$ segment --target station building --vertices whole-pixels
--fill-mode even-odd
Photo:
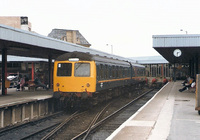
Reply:
[[[79,31],[80,30],[76,30],[60,29],[54,29],[51,31],[52,32],[48,34],[48,37],[50,37],[61,40],[72,43],[87,47],[90,47],[91,45],[84,37]]]
[[[132,59],[137,60],[138,63],[145,65],[146,69],[146,75],[148,79],[155,78],[159,80],[161,80],[164,78],[175,81],[178,80],[184,80],[187,74],[188,75],[192,77],[196,77],[196,74],[199,74],[200,66],[199,62],[200,56],[200,35],[198,34],[180,34],[178,35],[153,35],[153,47],[156,51],[160,53],[161,56],[138,57],[132,57]]]
[[[28,21],[28,17],[24,16],[0,16],[0,24],[6,25],[9,26],[16,28],[25,30],[30,31],[32,31],[32,27],[31,22]]]
[[[176,72],[175,75],[177,80],[181,80],[185,79],[185,76],[189,74],[189,70],[188,69],[189,65],[187,64],[180,64],[178,63],[174,64],[167,61],[164,57],[160,56],[149,56],[145,57],[132,57],[131,59],[137,60],[138,63],[144,65],[146,68],[146,76],[148,79],[152,79],[155,78],[159,81],[161,81],[165,78],[167,78],[169,80],[173,80],[174,74],[174,69],[176,69],[175,72]]]
[[[200,54],[200,35],[198,34],[183,34],[179,35],[153,35],[153,48],[158,52],[172,65],[173,73],[173,80],[176,81],[178,76],[177,74],[182,75],[180,76],[188,75],[192,77],[196,77],[196,74],[199,74],[200,66],[199,62]]]

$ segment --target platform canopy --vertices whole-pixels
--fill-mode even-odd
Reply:
[[[56,39],[40,35],[41,34],[34,33],[27,31],[19,29],[14,28],[9,26],[1,25],[0,23],[0,54],[2,55],[1,68],[2,90],[2,95],[6,95],[7,94],[6,85],[5,87],[7,72],[7,57],[8,55],[17,56],[36,58],[41,58],[48,59],[49,79],[49,84],[51,89],[52,85],[52,60],[65,53],[73,52],[75,51],[79,52],[83,52],[110,58],[122,60],[127,61],[127,58],[122,57],[103,52],[93,49],[85,47],[75,44]],[[34,79],[34,69],[32,65],[32,79]],[[129,59],[130,62],[136,63],[136,61]],[[26,60],[26,58],[23,59]]]
[[[75,44],[56,39],[48,37],[35,33],[19,29],[14,28],[9,26],[1,25],[0,23],[0,54],[2,54],[2,49],[6,49],[7,51],[7,55],[22,56],[27,57],[40,58],[44,58],[48,59],[50,55],[52,59],[54,59],[60,55],[65,53],[77,51],[80,52],[85,52],[96,55],[104,56],[112,58],[122,60],[126,60],[127,62],[127,58],[122,57],[115,55],[103,52],[93,49],[85,47]],[[130,59],[130,61],[134,61],[132,60]]]
[[[171,63],[189,63],[192,61],[196,61],[193,59],[197,59],[200,58],[200,34],[185,34],[183,35],[153,35],[153,48],[162,55],[165,59]]]

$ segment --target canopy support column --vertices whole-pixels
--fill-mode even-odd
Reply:
[[[198,55],[196,55],[195,58],[195,75],[193,76],[196,76],[196,74],[199,74],[199,70],[198,65],[199,67],[198,60]]]
[[[34,62],[32,62],[32,72],[31,70],[32,81],[34,81],[34,72],[35,74]]]
[[[48,62],[49,76],[49,88],[52,89],[52,78],[53,80],[52,76],[53,77],[52,73],[53,75],[52,66],[52,57],[50,56],[49,55]]]
[[[7,93],[6,83],[7,77],[7,49],[3,48],[2,51],[2,95],[6,95]]]
[[[173,70],[173,81],[176,82],[176,66],[175,68],[176,63],[174,63]]]

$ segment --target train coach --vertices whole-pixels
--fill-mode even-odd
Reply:
[[[60,56],[55,60],[54,65],[54,80],[53,84],[54,96],[58,97],[62,96],[63,97],[67,97],[71,99],[76,97],[81,99],[94,96],[94,94],[100,93],[103,91],[109,90],[117,88],[135,84],[140,83],[145,81],[145,67],[141,65],[127,61],[94,55],[88,53],[76,52],[67,53]]]

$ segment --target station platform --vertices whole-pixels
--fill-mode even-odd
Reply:
[[[26,89],[23,91],[16,91],[16,88],[8,88],[7,91],[8,89],[8,94],[6,95],[0,95],[0,108],[6,106],[17,104],[21,104],[20,103],[33,101],[47,99],[52,98],[53,94],[52,95],[53,91],[51,90],[49,90],[39,89],[35,91],[28,91],[28,89]]]
[[[46,90],[42,89],[42,88],[35,91],[30,91],[26,88],[25,91],[16,91],[16,88],[8,88],[7,91],[7,95],[0,95],[0,129],[4,129],[6,127],[11,126],[33,120],[55,112],[54,103],[55,102],[52,102],[53,91],[51,90]]]
[[[199,140],[200,138],[199,127],[200,129],[200,117],[195,109],[195,92],[190,90],[182,91],[184,92],[179,92],[179,88],[180,89],[184,87],[180,85],[182,81],[175,82],[170,82],[165,85],[162,89],[158,91],[154,97],[149,101],[131,117],[125,122],[106,139],[109,140],[147,140],[145,139],[152,140]]]

